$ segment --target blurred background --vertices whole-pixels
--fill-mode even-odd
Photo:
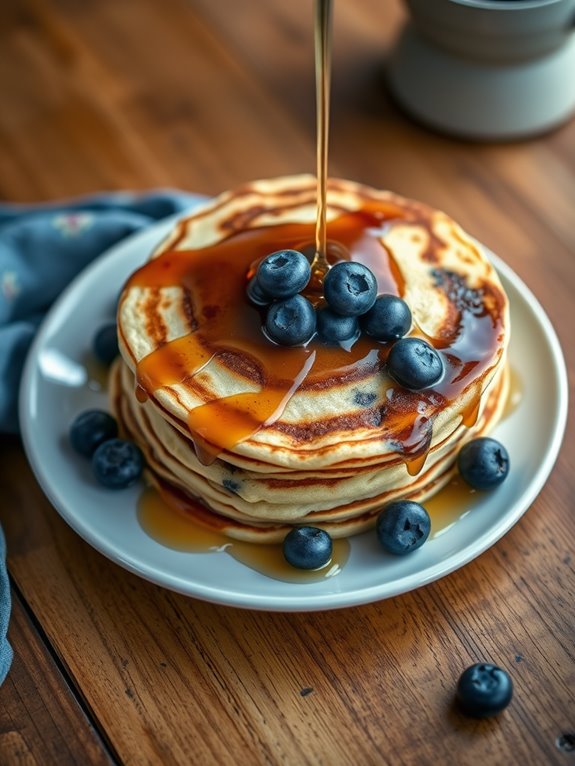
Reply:
[[[161,185],[213,194],[248,179],[315,170],[315,102],[313,55],[312,2],[270,0],[5,0],[0,5],[0,197],[16,201],[44,200],[106,189],[142,189]],[[404,115],[390,97],[385,68],[409,13],[402,0],[335,0],[330,172],[422,199],[449,212],[477,236],[489,231],[491,245],[495,250],[528,253],[537,247],[537,227],[551,225],[560,241],[571,244],[573,184],[569,165],[574,131],[568,123],[543,140],[483,145],[446,137],[419,126]],[[532,219],[530,231],[516,229],[516,206],[543,206],[546,220]]]

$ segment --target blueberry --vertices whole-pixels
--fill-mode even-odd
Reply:
[[[311,266],[307,259],[301,252],[293,250],[280,250],[265,257],[258,266],[256,277],[262,291],[275,298],[287,298],[297,294],[307,285],[311,275]]]
[[[119,354],[117,331],[116,322],[104,325],[98,329],[93,339],[93,351],[97,359],[105,365],[110,365]]]
[[[443,363],[437,351],[427,342],[418,338],[402,338],[393,344],[387,359],[388,372],[396,381],[406,388],[415,391],[427,388],[439,381],[443,374]]]
[[[100,444],[117,436],[118,428],[116,421],[109,413],[99,410],[87,410],[78,415],[72,423],[70,427],[69,434],[70,441],[75,451],[85,457],[91,457]]]
[[[138,447],[131,441],[115,438],[104,442],[98,447],[92,458],[92,466],[95,476],[99,483],[108,488],[115,489],[125,488],[136,482],[141,476],[144,465],[143,455]]]
[[[353,316],[343,316],[334,312],[330,308],[324,307],[317,312],[317,329],[319,337],[326,343],[337,343],[354,340],[359,336],[359,323],[357,317]]]
[[[232,493],[237,494],[241,488],[241,483],[231,478],[224,478],[222,484],[225,489]]]
[[[376,524],[376,534],[381,545],[389,552],[396,555],[403,555],[415,550],[424,544],[429,536],[431,525],[429,514],[423,506],[413,501],[400,501],[390,502],[378,516]]]
[[[343,261],[334,265],[327,274],[324,281],[324,295],[330,307],[334,312],[347,316],[358,316],[368,311],[374,305],[377,295],[377,282],[373,273],[365,266],[357,262]]]
[[[246,289],[246,293],[249,300],[254,304],[261,307],[269,305],[273,299],[262,290],[256,277],[253,277],[248,283]]]
[[[287,562],[293,566],[302,569],[317,569],[326,565],[331,559],[333,548],[333,543],[329,534],[320,528],[305,526],[292,529],[286,536],[283,543],[283,553]]]
[[[492,489],[502,483],[508,474],[510,463],[508,452],[502,444],[493,438],[481,437],[473,440],[464,445],[461,449],[458,456],[458,466],[460,474],[466,483],[476,490],[487,490]]]
[[[407,303],[397,296],[386,294],[378,297],[372,307],[361,319],[361,325],[364,332],[379,341],[394,341],[402,337],[410,330],[412,322],[412,315]]]
[[[489,717],[502,711],[511,702],[513,691],[512,680],[506,671],[490,663],[477,663],[466,669],[461,676],[457,686],[456,698],[460,709],[464,714],[477,718]]]
[[[281,345],[291,346],[302,345],[311,339],[316,329],[316,317],[314,309],[310,302],[301,295],[296,295],[286,300],[275,303],[270,306],[266,317],[265,330],[270,339]]]

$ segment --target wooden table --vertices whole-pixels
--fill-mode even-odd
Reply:
[[[171,593],[135,577],[94,551],[62,521],[35,482],[17,438],[1,439],[0,515],[7,537],[14,604],[10,634],[16,653],[11,673],[0,691],[0,763],[5,764],[351,764],[571,764],[575,721],[574,604],[575,518],[573,511],[575,445],[572,420],[556,466],[535,504],[504,539],[468,566],[436,583],[402,597],[348,610],[306,614],[259,613],[212,605]],[[4,0],[0,13],[0,196],[13,201],[49,200],[98,190],[174,186],[211,194],[253,178],[314,170],[315,131],[311,7],[304,3],[252,0]],[[330,173],[391,189],[442,208],[505,259],[542,301],[560,336],[572,376],[575,369],[572,322],[575,285],[575,121],[537,140],[486,146],[443,138],[412,123],[389,101],[382,75],[384,60],[405,13],[396,0],[338,0],[335,19],[331,159]],[[490,659],[509,669],[516,687],[513,705],[498,718],[478,722],[463,718],[451,705],[460,671],[479,659]]]

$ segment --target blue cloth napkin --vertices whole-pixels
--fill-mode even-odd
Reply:
[[[11,608],[10,589],[5,562],[5,541],[1,526],[0,528],[0,687],[4,681],[12,662],[13,652],[7,637],[7,633]]]
[[[143,194],[111,193],[56,204],[38,205],[0,204],[0,433],[18,433],[18,392],[21,374],[27,352],[38,326],[49,308],[71,279],[96,257],[123,238],[168,216],[186,210],[198,202],[199,195],[167,190]],[[6,638],[10,612],[10,591],[7,573],[4,537],[0,528],[0,685],[5,678],[11,663],[12,650]]]

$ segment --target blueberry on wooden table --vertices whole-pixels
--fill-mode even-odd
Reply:
[[[268,311],[265,324],[265,332],[271,340],[281,345],[290,346],[302,345],[309,341],[316,331],[316,315],[312,304],[305,298],[298,294],[283,301],[279,301],[271,305]]]
[[[106,365],[110,365],[119,354],[117,331],[117,327],[115,322],[110,322],[99,328],[93,339],[93,350],[94,354],[99,361]]]
[[[497,714],[507,707],[512,698],[513,690],[512,680],[507,672],[501,668],[490,663],[477,663],[466,669],[460,678],[457,686],[456,699],[461,712],[472,717],[481,718],[492,716]]]
[[[443,375],[444,369],[441,358],[435,349],[423,339],[411,337],[401,339],[394,343],[390,350],[387,360],[388,373],[402,386],[413,391],[418,391],[431,387],[440,380]]]
[[[81,455],[90,458],[102,443],[117,436],[118,428],[116,420],[107,412],[100,410],[88,410],[81,413],[75,418],[70,427],[69,434],[70,442],[75,451]]]
[[[490,490],[502,483],[508,475],[510,463],[508,452],[501,443],[491,437],[479,437],[469,442],[462,447],[458,455],[458,469],[463,480],[473,488],[479,490]]]
[[[287,562],[296,568],[310,570],[321,568],[329,562],[332,556],[333,544],[331,536],[325,531],[319,528],[307,526],[293,528],[285,537],[283,543],[283,553]]]
[[[122,489],[130,486],[136,482],[142,474],[144,466],[144,459],[141,451],[134,443],[123,439],[115,438],[102,443],[95,452],[92,458],[92,467],[95,477],[100,484],[111,489]]]
[[[287,298],[295,295],[305,288],[311,276],[311,267],[309,261],[301,252],[294,250],[280,250],[267,256],[260,262],[256,274],[257,283],[262,292],[274,298]]]
[[[400,500],[389,503],[378,516],[376,523],[376,532],[379,542],[386,551],[395,555],[404,555],[417,549],[423,545],[428,538],[431,527],[430,516],[426,509],[418,503],[413,501]]]
[[[347,316],[358,316],[364,314],[374,305],[377,295],[377,281],[370,269],[358,262],[342,261],[331,267],[324,279],[324,295],[329,306],[334,312]]]
[[[366,334],[377,340],[388,342],[397,340],[407,334],[411,328],[412,320],[411,310],[405,301],[394,295],[386,294],[378,297],[372,307],[361,318],[361,327]]]

